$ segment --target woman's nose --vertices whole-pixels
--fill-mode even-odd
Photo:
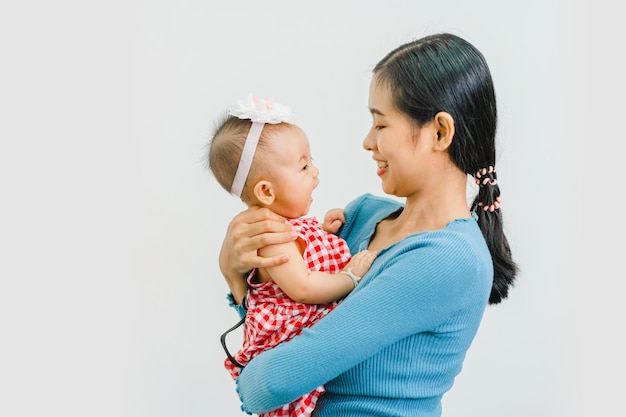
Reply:
[[[364,149],[368,151],[372,151],[374,148],[376,143],[372,133],[372,129],[370,129],[363,140],[362,145]]]

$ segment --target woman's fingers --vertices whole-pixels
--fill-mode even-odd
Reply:
[[[264,233],[243,239],[241,242],[241,252],[255,251],[266,246],[285,243],[295,240],[297,235],[289,229],[289,231],[283,232]]]
[[[257,268],[268,268],[273,267],[284,264],[289,261],[289,257],[285,255],[279,255],[272,257],[265,258],[254,255],[247,263],[256,265]]]
[[[284,221],[268,220],[262,220],[257,222],[249,224],[243,225],[239,233],[246,237],[254,237],[265,234],[284,233],[291,234],[292,228],[290,224]]]
[[[227,274],[234,270],[242,272],[261,267],[270,267],[280,265],[288,261],[288,257],[280,256],[265,258],[259,257],[257,251],[265,246],[293,241],[296,237],[289,223],[282,217],[267,209],[257,207],[253,207],[242,212],[235,216],[228,227],[222,247],[220,258],[220,264]]]

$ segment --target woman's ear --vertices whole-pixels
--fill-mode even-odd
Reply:
[[[255,184],[253,189],[253,193],[255,197],[262,205],[267,206],[271,205],[275,201],[275,196],[272,183],[266,180],[261,180]]]
[[[454,120],[450,114],[446,112],[440,112],[435,115],[433,122],[437,133],[437,137],[435,143],[435,149],[442,151],[447,150],[451,144],[455,133]]]

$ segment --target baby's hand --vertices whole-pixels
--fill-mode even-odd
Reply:
[[[353,274],[361,278],[369,269],[376,257],[377,251],[365,250],[354,255],[344,269],[347,270],[351,268]]]
[[[322,224],[324,230],[329,233],[336,234],[345,221],[344,210],[340,208],[336,208],[328,211],[324,217],[323,226]]]

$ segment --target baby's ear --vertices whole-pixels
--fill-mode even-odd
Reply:
[[[271,205],[275,201],[275,196],[273,188],[273,184],[269,181],[265,180],[261,180],[255,184],[253,189],[253,193],[255,197],[262,205],[267,206]]]

